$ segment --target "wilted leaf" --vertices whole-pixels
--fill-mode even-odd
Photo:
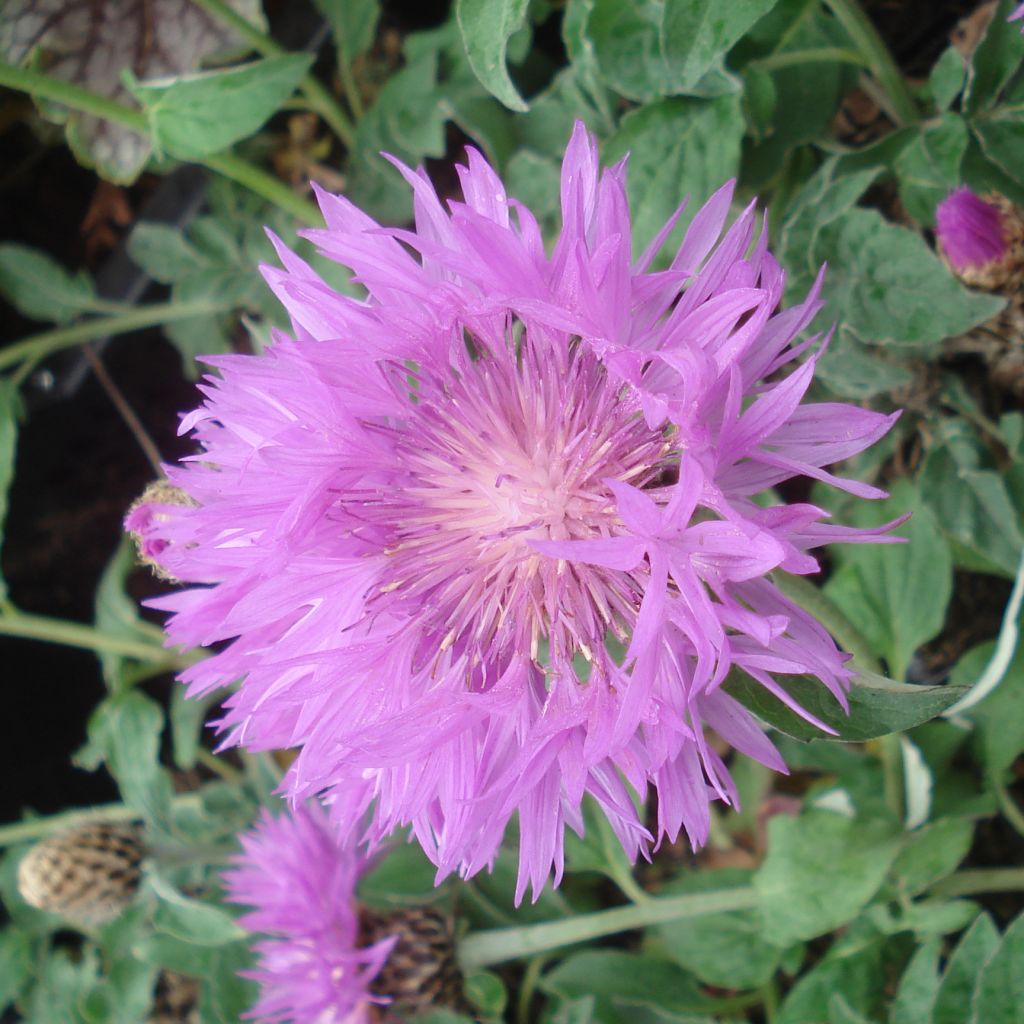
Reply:
[[[206,59],[237,48],[240,40],[234,33],[189,0],[6,0],[0,20],[0,54],[16,65],[41,52],[47,73],[119,102],[131,102],[121,77],[127,68],[138,80],[180,75],[194,70]],[[95,167],[102,176],[117,183],[130,183],[140,174],[152,150],[149,138],[88,114],[70,113],[66,122],[68,141],[80,162]],[[259,0],[227,0],[228,4],[257,27],[263,23]]]

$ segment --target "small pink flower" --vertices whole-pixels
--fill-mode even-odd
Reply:
[[[1008,18],[1009,21],[1015,21],[1024,18],[1024,4],[1019,4]],[[1022,27],[1022,31],[1024,31],[1024,27]]]
[[[384,965],[396,940],[392,937],[358,949],[359,920],[355,904],[355,886],[367,863],[358,853],[339,844],[319,808],[310,807],[276,818],[266,811],[254,830],[241,836],[242,853],[234,858],[234,867],[222,876],[230,901],[254,908],[239,919],[241,926],[269,937],[254,944],[258,967],[244,974],[260,983],[260,999],[246,1016],[261,1022],[290,1022],[294,1024],[371,1024],[370,1005],[389,1001],[369,994],[369,985]]]
[[[872,499],[884,493],[825,469],[875,443],[896,418],[837,403],[802,403],[815,369],[817,336],[799,340],[821,307],[820,278],[804,302],[780,312],[785,278],[749,205],[726,230],[734,187],[725,185],[697,212],[670,266],[651,270],[679,215],[634,262],[624,162],[601,171],[594,140],[577,124],[562,164],[562,231],[549,255],[536,220],[473,149],[459,173],[465,199],[442,204],[424,173],[398,166],[415,195],[415,230],[383,229],[344,198],[319,193],[327,228],[307,233],[326,255],[351,268],[369,295],[364,302],[337,293],[280,242],[282,269],[265,268],[266,279],[292,315],[294,339],[281,334],[261,356],[220,356],[202,386],[206,402],[183,421],[202,449],[167,475],[195,503],[135,509],[128,522],[168,574],[195,586],[153,603],[172,612],[168,636],[183,647],[228,643],[184,674],[194,695],[242,681],[226,702],[229,742],[255,749],[299,748],[285,785],[294,800],[320,794],[338,826],[374,844],[407,824],[440,871],[468,876],[492,864],[511,817],[518,815],[521,857],[517,896],[562,871],[564,828],[583,829],[583,795],[596,799],[631,858],[684,830],[695,848],[708,838],[710,800],[736,804],[736,789],[706,730],[779,772],[785,765],[752,715],[721,688],[730,670],[744,671],[789,704],[785,676],[810,674],[843,704],[852,673],[826,630],[779,591],[768,574],[818,572],[812,549],[833,541],[876,541],[884,533],[831,526],[822,507],[780,503],[771,489],[802,475]],[[633,801],[658,789],[657,835],[649,833]]]
[[[996,207],[986,202],[966,187],[959,187],[939,204],[936,211],[937,237],[950,263],[959,272],[978,268],[1002,259],[1007,250],[1001,213]]]

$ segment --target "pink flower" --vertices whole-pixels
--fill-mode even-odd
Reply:
[[[1008,19],[1010,22],[1024,18],[1024,2],[1023,4],[1018,5]],[[1022,27],[1022,31],[1024,31],[1024,27]]]
[[[953,191],[936,209],[937,237],[951,265],[959,272],[979,268],[1002,259],[1007,250],[1002,218],[999,210],[993,205],[986,202],[965,186]]]
[[[881,533],[829,525],[824,509],[759,497],[793,477],[807,476],[869,498],[882,491],[834,476],[823,468],[867,448],[896,418],[837,403],[801,404],[814,372],[816,337],[798,340],[820,309],[820,279],[804,303],[779,312],[785,281],[750,205],[723,234],[734,188],[725,184],[697,214],[668,269],[650,269],[679,214],[634,263],[624,163],[600,172],[593,138],[578,124],[562,164],[562,233],[548,256],[536,221],[474,150],[459,171],[465,200],[442,205],[424,173],[398,166],[415,194],[416,230],[383,229],[342,197],[319,194],[327,227],[307,235],[368,289],[366,302],[339,295],[279,242],[282,269],[265,268],[266,279],[292,315],[295,339],[280,335],[264,355],[211,358],[203,406],[183,419],[202,449],[167,475],[191,500],[134,510],[127,524],[171,576],[198,586],[154,603],[172,612],[168,637],[184,647],[231,642],[184,674],[195,695],[242,680],[226,703],[228,741],[255,749],[300,748],[285,785],[293,799],[322,794],[337,824],[373,844],[408,824],[440,872],[470,875],[492,864],[509,820],[518,813],[521,856],[518,895],[561,873],[564,827],[581,830],[584,794],[598,801],[631,858],[684,829],[695,848],[708,838],[710,799],[736,804],[736,790],[705,730],[781,772],[785,765],[752,715],[721,688],[729,670],[740,669],[792,705],[779,677],[811,673],[843,704],[852,673],[826,630],[774,587],[769,572],[816,573],[812,549],[831,541],[879,540]],[[648,832],[633,803],[653,785],[659,793],[656,836]]]
[[[244,974],[260,982],[260,999],[246,1016],[264,1022],[288,1021],[294,1024],[371,1024],[370,1005],[388,1001],[370,994],[367,988],[384,965],[396,939],[392,938],[358,949],[359,919],[354,904],[356,883],[366,864],[361,856],[338,843],[319,808],[302,809],[275,819],[267,810],[254,830],[240,837],[244,852],[233,859],[235,866],[223,876],[229,900],[255,908],[240,918],[241,926],[270,937],[253,945],[258,958],[258,969]]]

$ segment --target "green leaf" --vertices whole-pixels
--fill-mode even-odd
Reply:
[[[985,965],[978,983],[973,1003],[975,1019],[986,1024],[1024,1024],[1024,914],[1012,922],[1004,934],[998,949]]]
[[[937,110],[941,112],[948,110],[954,100],[963,90],[966,77],[966,68],[963,56],[955,47],[949,46],[932,67],[929,77],[929,88]]]
[[[47,322],[66,323],[77,315],[94,309],[97,301],[91,279],[83,272],[72,275],[43,252],[17,243],[2,243],[0,247],[0,292],[20,313],[29,318]]]
[[[330,24],[340,59],[350,64],[354,59],[369,49],[373,42],[381,12],[379,0],[314,0],[314,4]]]
[[[984,154],[992,164],[1020,186],[1024,184],[1024,167],[1020,164],[1024,156],[1024,120],[1019,109],[1004,112],[1000,110],[983,119],[979,118],[972,123],[972,128]]]
[[[823,959],[797,981],[784,1000],[777,1016],[777,1024],[822,1024],[829,1019],[830,1004],[836,994],[841,995],[849,1008],[857,1012],[869,1013],[879,998],[884,982],[881,968],[882,944],[876,932],[867,933],[855,923],[846,934],[835,941]]]
[[[465,995],[475,1007],[487,1016],[500,1018],[504,1011],[508,1001],[508,994],[504,982],[494,972],[478,971],[467,976],[464,981]]]
[[[980,41],[974,50],[963,102],[965,112],[975,114],[993,105],[1024,59],[1024,42],[1021,38],[1019,23],[1011,23],[1007,20],[1014,9],[1014,0],[1000,0],[991,18]]]
[[[890,1009],[889,1024],[932,1024],[932,1008],[940,985],[939,956],[942,948],[941,939],[936,935],[925,941],[915,952],[902,975],[897,992]]]
[[[195,159],[219,152],[257,131],[292,93],[310,68],[313,59],[311,54],[290,54],[263,59],[232,69],[185,75],[169,81],[128,82],[132,93],[143,104],[155,147],[179,159]]]
[[[694,979],[673,964],[636,954],[609,950],[592,950],[574,954],[542,977],[540,987],[546,992],[567,1001],[586,996],[594,996],[597,1020],[626,1021],[635,1020],[636,1010],[647,1008],[660,1011],[666,1021],[692,1020],[692,1015],[714,1011],[715,1001],[702,995]]]
[[[79,759],[94,765],[97,759],[103,759],[119,785],[124,801],[142,814],[148,822],[163,828],[168,824],[172,789],[169,777],[159,764],[160,741],[164,725],[164,713],[157,703],[138,691],[128,691],[109,697],[96,708],[88,723],[88,748]]]
[[[959,419],[946,419],[937,424],[933,443],[926,456],[919,480],[922,500],[934,513],[940,528],[954,544],[954,555],[958,564],[975,570],[997,572],[1012,578],[1016,573],[1024,543],[1019,511],[989,451],[978,439],[970,425]]]
[[[769,982],[786,951],[763,938],[764,922],[760,911],[756,909],[706,915],[689,920],[659,925],[657,931],[664,943],[665,951],[671,958],[706,984],[729,989],[757,988]],[[723,889],[731,885],[742,886],[749,883],[751,872],[736,870],[699,871],[680,877],[666,885],[659,894],[664,896]]]
[[[458,23],[469,62],[481,83],[508,108],[521,112],[529,109],[509,77],[506,63],[508,39],[524,25],[529,4],[527,0],[456,0],[455,9]]]
[[[932,1018],[932,1024],[963,1024],[971,1019],[972,1000],[984,966],[999,946],[999,933],[988,914],[979,917],[961,939],[949,960],[934,1003]]]
[[[907,511],[914,512],[909,522],[900,527],[895,535],[907,537],[909,543],[888,545],[851,545],[841,550],[841,566],[825,586],[825,593],[863,634],[873,651],[885,657],[893,678],[903,679],[915,650],[941,632],[952,591],[952,556],[928,509],[923,507],[917,489],[908,480],[900,480],[892,489],[892,497],[882,502],[858,502],[852,518],[857,527],[878,527]]]
[[[27,1024],[91,1024],[81,1013],[82,1004],[98,981],[99,965],[94,947],[87,946],[80,951],[72,952],[66,949],[56,949],[39,965],[36,980],[22,1009],[27,1009]]]
[[[751,25],[774,6],[775,0],[734,0],[726,6],[711,0],[593,0],[586,26],[599,72],[609,85],[632,100],[647,101],[663,96],[686,94],[709,96],[738,91],[735,79],[723,71],[722,56]]]
[[[960,166],[968,144],[968,129],[962,118],[956,113],[945,113],[938,120],[923,127],[914,140],[897,157],[895,167],[900,185],[900,194],[907,212],[922,225],[932,227],[935,222],[935,208],[961,181]]]
[[[602,150],[602,159],[609,165],[629,154],[628,196],[630,201],[635,253],[639,255],[684,199],[689,196],[688,208],[665,248],[667,261],[680,241],[686,226],[712,192],[738,172],[744,126],[739,97],[734,95],[711,100],[669,99],[648,104],[625,115],[617,132],[607,141]]]
[[[849,695],[850,714],[846,715],[833,697],[816,678],[805,676],[781,677],[780,684],[799,705],[835,730],[836,737],[828,737],[790,709],[749,676],[737,672],[730,675],[725,685],[726,691],[770,725],[795,738],[806,741],[827,738],[845,741],[861,741],[906,730],[934,718],[966,693],[966,687],[906,685],[871,673],[862,672],[854,682]]]
[[[194,273],[201,272],[209,266],[209,261],[204,253],[188,241],[180,229],[167,224],[143,221],[136,224],[127,241],[128,254],[134,262],[156,280],[165,284],[172,284]]]
[[[812,811],[797,817],[775,815],[768,823],[768,853],[754,880],[765,922],[765,938],[781,946],[822,935],[852,920],[877,892],[900,848],[899,838],[886,822],[875,819],[859,820],[828,812]]]
[[[941,879],[952,873],[968,853],[973,839],[973,822],[963,819],[945,818],[909,834],[892,867],[892,874],[896,884],[906,895],[911,896],[919,894]]]
[[[436,901],[441,893],[435,888],[436,868],[426,857],[417,842],[398,843],[359,880],[359,899],[371,906],[382,908],[423,904]]]
[[[232,1024],[244,1020],[256,1000],[259,991],[255,982],[240,976],[239,972],[252,967],[252,954],[247,942],[238,942],[210,950],[205,950],[209,962],[202,981],[200,991],[200,1024]]]
[[[1019,645],[1015,656],[1002,680],[993,692],[966,713],[975,726],[976,734],[975,740],[987,772],[997,781],[1002,782],[1010,768],[1024,749],[1024,645]],[[970,686],[980,677],[989,663],[995,649],[995,642],[987,642],[968,651],[955,666],[951,675],[952,682]]]
[[[25,931],[9,926],[0,933],[0,1014],[19,996],[33,974],[36,966],[33,954],[33,944],[31,936]]]
[[[156,968],[127,956],[111,960],[106,968],[104,977],[82,1002],[82,1014],[90,1024],[134,1024],[147,1019],[147,1012],[152,1008]]]
[[[147,883],[159,898],[153,917],[153,925],[156,930],[186,942],[205,947],[221,946],[247,937],[248,933],[228,913],[214,905],[184,896],[155,873],[151,873]]]

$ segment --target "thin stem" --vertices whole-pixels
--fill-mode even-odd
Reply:
[[[856,0],[825,0],[826,4],[843,27],[868,66],[888,100],[889,113],[897,127],[916,122],[918,118],[918,111],[903,74],[895,62],[889,50],[872,23]]]
[[[764,1014],[765,1024],[777,1024],[779,1009],[779,993],[777,985],[773,978],[760,989],[760,998]]]
[[[304,223],[313,226],[322,225],[322,217],[317,206],[296,193],[282,181],[253,164],[231,152],[224,152],[208,156],[200,162],[205,166],[232,180],[272,203]]]
[[[546,956],[540,955],[531,959],[527,965],[519,988],[516,1017],[518,1024],[531,1024],[531,1005],[536,987],[542,970],[547,960]]]
[[[137,809],[119,802],[95,806],[89,809],[68,811],[27,821],[0,826],[0,847],[42,838],[85,821],[127,821],[140,819],[141,815]],[[191,792],[172,797],[172,806],[176,809],[191,807],[200,809],[203,796],[198,792]]]
[[[751,886],[648,900],[640,904],[580,915],[564,920],[519,927],[475,932],[466,936],[460,944],[459,958],[464,970],[470,971],[508,960],[529,957],[561,947],[638,928],[720,912],[747,909],[756,906],[758,897]]]
[[[746,66],[767,72],[814,63],[846,63],[862,68],[867,67],[867,60],[858,50],[838,47],[818,47],[772,54],[772,55],[752,61]]]
[[[91,114],[148,136],[148,122],[143,111],[118,103],[92,91],[33,70],[20,68],[0,62],[0,85],[21,90],[36,96],[56,102],[73,110]],[[317,208],[267,172],[232,153],[224,152],[196,161],[242,185],[308,224],[319,224],[321,219]]]
[[[235,768],[223,759],[218,757],[201,745],[196,751],[196,760],[229,783],[239,784],[245,781],[244,773]]]
[[[224,305],[210,300],[197,300],[190,302],[173,302],[149,304],[114,316],[92,318],[71,326],[42,332],[0,350],[0,370],[27,361],[37,361],[57,351],[99,338],[120,334],[202,315],[221,313],[225,311]]]
[[[816,618],[833,636],[840,646],[852,654],[859,668],[882,675],[882,667],[867,641],[857,628],[825,593],[802,577],[782,572],[774,573],[773,580],[782,593]]]
[[[1005,786],[992,779],[992,784],[1000,810],[1004,818],[1019,835],[1024,837],[1024,814],[1019,807]]]
[[[998,892],[1024,892],[1024,868],[1018,867],[971,869],[958,872],[939,881],[929,891],[930,896],[950,899],[959,897]]]
[[[102,632],[91,626],[66,620],[28,614],[19,611],[12,615],[8,614],[0,615],[0,635],[32,639],[95,651],[115,654],[144,661],[164,664],[170,667],[184,667],[192,662],[188,659],[175,655],[158,645]]]
[[[252,48],[265,56],[277,56],[289,53],[286,49],[260,30],[222,0],[194,0],[195,4],[242,37]],[[313,75],[309,73],[299,85],[312,109],[316,111],[350,150],[353,146],[354,136],[353,126],[333,97]]]
[[[158,449],[139,418],[107,370],[95,348],[91,344],[83,347],[83,351],[98,381],[117,410],[147,458],[157,477],[163,476],[162,458]]]
[[[351,66],[345,59],[339,47],[337,60],[338,70],[345,96],[356,120],[361,119],[364,113],[364,108],[358,85],[352,72]]]

